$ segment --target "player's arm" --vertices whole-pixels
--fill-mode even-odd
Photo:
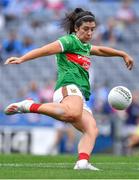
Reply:
[[[91,50],[91,55],[102,56],[109,57],[116,56],[114,57],[118,56],[116,57],[122,57],[128,69],[131,70],[133,66],[133,58],[125,52],[123,51],[114,49],[109,47],[99,46],[93,46]]]
[[[18,58],[19,57],[12,57],[7,59],[5,63],[6,64],[19,64],[33,59],[45,56],[56,54],[62,52],[62,49],[60,44],[59,41],[54,41],[56,42],[51,43],[40,48],[35,49]]]

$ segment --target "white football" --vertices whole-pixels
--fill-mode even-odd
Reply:
[[[117,86],[113,88],[112,88],[108,95],[108,101],[111,107],[118,110],[124,110],[128,108],[132,102],[132,95],[129,89],[123,86]]]

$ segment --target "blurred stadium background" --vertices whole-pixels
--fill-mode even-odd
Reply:
[[[91,11],[95,14],[97,21],[97,28],[92,43],[96,45],[105,45],[126,51],[135,59],[135,65],[132,71],[128,71],[121,58],[114,58],[92,57],[92,66],[90,70],[90,80],[92,88],[92,94],[88,104],[92,110],[96,118],[99,129],[99,134],[94,151],[94,153],[107,153],[121,155],[136,153],[138,151],[139,135],[139,62],[138,63],[139,55],[138,49],[139,47],[139,0],[126,0],[122,1],[114,0],[77,0],[73,1],[67,0],[0,0],[0,54],[2,58],[0,61],[0,147],[0,153],[26,153],[42,155],[68,153],[72,154],[77,152],[77,144],[80,134],[70,126],[61,123],[49,117],[40,115],[32,114],[8,116],[4,115],[3,110],[8,104],[17,101],[30,97],[39,102],[51,102],[56,76],[55,56],[46,57],[30,62],[25,63],[21,65],[14,65],[4,66],[3,64],[7,57],[14,56],[20,56],[32,49],[36,48],[53,41],[64,34],[63,30],[59,26],[59,22],[66,12],[72,11],[75,7],[82,7]],[[126,86],[131,90],[134,98],[131,107],[126,111],[115,111],[110,108],[107,102],[107,96],[110,89],[118,85]]]

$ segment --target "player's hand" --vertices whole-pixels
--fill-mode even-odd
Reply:
[[[134,64],[133,58],[131,56],[127,55],[123,57],[126,65],[129,70],[131,70]]]
[[[15,57],[11,57],[7,59],[4,64],[19,64],[23,62],[19,59],[21,58]]]

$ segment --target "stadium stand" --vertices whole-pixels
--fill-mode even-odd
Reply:
[[[126,86],[132,90],[139,90],[138,76],[139,74],[139,60],[138,62],[139,55],[138,51],[139,33],[138,29],[139,29],[138,19],[139,15],[139,4],[137,0],[132,1],[129,7],[134,13],[134,18],[133,22],[125,23],[119,19],[117,19],[117,13],[122,8],[123,2],[121,1],[112,1],[104,0],[99,1],[91,0],[83,1],[79,0],[75,1],[65,0],[59,0],[57,5],[43,3],[46,1],[40,0],[24,0],[23,2],[14,0],[4,0],[0,2],[0,53],[2,57],[0,61],[0,111],[10,103],[13,102],[19,98],[20,91],[25,89],[28,86],[29,82],[36,81],[40,89],[43,88],[46,83],[55,80],[57,74],[56,69],[55,57],[53,56],[40,58],[32,62],[27,62],[21,65],[15,65],[7,66],[3,65],[7,57],[14,56],[20,56],[30,48],[38,47],[53,41],[65,33],[59,28],[59,21],[67,11],[71,10],[78,6],[91,10],[96,16],[98,22],[98,26],[94,35],[94,39],[91,43],[96,44],[107,45],[118,49],[125,50],[134,57],[135,62],[135,66],[132,71],[128,71],[120,58],[92,57],[92,66],[90,71],[91,73],[91,79],[92,89],[98,91],[93,87],[103,86],[107,81],[108,88],[119,85]],[[21,46],[19,52],[13,50],[17,48],[13,42],[9,41],[9,44],[6,48],[3,43],[7,40],[11,32],[16,33],[15,41],[21,42]],[[108,119],[105,115],[100,118],[100,128],[102,128],[101,124],[103,124],[103,128],[102,132],[106,132],[104,128],[110,126]],[[32,40],[32,46],[23,47],[24,38],[29,36]],[[116,21],[112,28],[112,32],[107,23],[111,17]],[[0,119],[2,125],[10,120],[1,113]],[[42,120],[40,124],[46,125],[51,124],[51,117],[50,120],[46,122]],[[26,122],[26,118],[23,116],[22,123]],[[118,40],[119,34],[122,38]],[[111,35],[115,38],[111,40]],[[31,5],[27,5],[29,1]],[[5,117],[6,121],[2,121]],[[97,115],[99,117],[99,111]]]
[[[59,29],[57,20],[61,18],[67,8],[71,9],[78,5],[75,3],[71,3],[68,1],[63,1],[68,3],[63,3],[63,12],[53,10],[48,6],[43,7],[40,0],[40,9],[36,10],[35,8],[37,1],[31,1],[31,7],[34,7],[34,10],[30,9],[27,10],[27,2],[14,4],[15,1],[9,1],[6,7],[1,5],[2,12],[1,16],[5,19],[5,24],[3,28],[1,26],[0,35],[1,42],[5,42],[4,41],[11,30],[16,31],[17,35],[17,40],[23,41],[23,39],[26,34],[32,37],[34,42],[34,46],[38,47],[42,45],[52,41],[56,39],[64,33]],[[123,62],[119,59],[113,58],[108,58],[92,57],[93,62],[92,62],[94,70],[94,80],[96,84],[100,84],[106,81],[109,81],[109,86],[123,85],[128,86],[131,90],[134,89],[139,88],[138,82],[139,64],[137,60],[138,58],[138,45],[139,35],[138,28],[139,30],[138,20],[128,26],[124,30],[124,42],[118,42],[113,46],[119,49],[122,49],[128,52],[134,57],[136,65],[132,72],[128,72],[124,66]],[[16,98],[18,89],[22,89],[30,81],[36,79],[38,82],[41,88],[45,82],[49,81],[49,79],[56,79],[56,74],[55,57],[53,56],[51,57],[46,57],[36,61],[27,63],[23,65],[15,66],[2,66],[1,64],[0,73],[1,78],[0,85],[0,94],[1,104],[4,108],[11,100]],[[116,18],[116,13],[120,8],[122,3],[117,1],[112,3],[103,1],[99,2],[95,1],[88,1],[86,7],[94,13],[100,23],[105,24],[107,19],[112,16]],[[1,47],[1,53],[4,59],[14,54],[8,53],[5,51],[4,47]],[[139,6],[138,2],[134,2],[132,6],[137,16]],[[19,7],[19,17],[14,11],[18,5]],[[101,44],[107,44],[111,46],[108,41],[102,41]]]

